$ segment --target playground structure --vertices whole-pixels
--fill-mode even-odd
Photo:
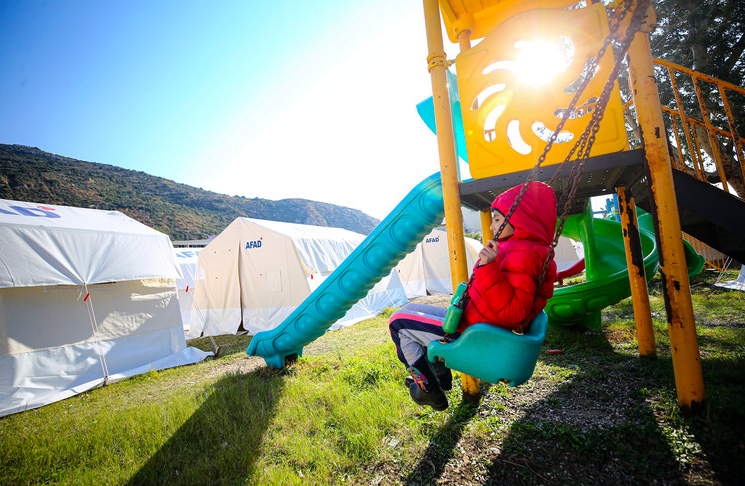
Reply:
[[[655,348],[646,282],[659,265],[665,300],[679,404],[684,411],[696,411],[705,397],[688,277],[703,261],[687,262],[680,223],[698,239],[742,261],[745,237],[734,215],[745,214],[743,200],[679,170],[686,167],[706,179],[706,164],[714,163],[693,148],[679,149],[679,168],[672,164],[648,37],[655,16],[649,2],[621,2],[609,13],[601,3],[567,11],[573,0],[514,0],[470,2],[423,0],[429,52],[428,66],[432,80],[434,122],[440,156],[440,171],[417,185],[336,271],[277,328],[255,335],[246,353],[263,356],[269,366],[283,367],[286,358],[301,354],[303,347],[324,333],[330,324],[391,269],[445,214],[453,288],[467,279],[461,205],[481,211],[484,239],[491,239],[489,204],[501,191],[532,179],[549,181],[559,197],[561,215],[573,215],[559,228],[593,235],[593,242],[606,236],[605,222],[585,216],[590,196],[618,194],[626,271],[616,272],[629,288],[634,307],[640,356],[654,357]],[[525,42],[540,39],[542,51],[566,44],[572,45],[573,56],[563,56],[551,82],[540,85],[527,84],[514,59],[531,50]],[[677,109],[686,138],[703,124],[710,146],[717,146],[723,133],[710,122],[701,96],[703,123]],[[440,9],[450,41],[459,44],[461,52],[454,62],[459,73],[457,90],[447,81],[450,63],[444,54]],[[624,105],[617,82],[621,59],[613,60],[612,41],[628,59],[632,98]],[[642,148],[629,148],[623,111],[633,104]],[[731,113],[727,108],[736,164],[742,167],[742,148]],[[465,396],[478,397],[478,380],[461,369]],[[587,312],[589,325],[598,325],[599,309],[614,302],[604,299]],[[461,181],[458,172],[458,153],[468,162],[473,179]],[[649,211],[653,224],[638,222],[635,204]],[[483,378],[492,381],[504,378],[516,385],[522,380],[494,372]],[[729,172],[719,162],[724,189]],[[546,310],[560,315],[562,308],[551,303]],[[601,294],[612,284],[605,280],[597,286]],[[583,293],[582,305],[592,304],[592,299]],[[588,280],[599,267],[590,263]],[[484,39],[472,48],[471,39]],[[550,77],[532,75],[546,82]],[[616,258],[614,268],[624,264]],[[505,344],[497,337],[494,345]]]
[[[728,268],[732,262],[732,258],[726,255],[700,240],[684,232],[683,235],[684,243],[690,270],[692,262],[689,257],[695,258],[692,253],[703,259],[704,268],[715,270],[722,272]],[[607,215],[604,218],[614,220],[621,221],[620,212],[618,201],[618,196],[616,194],[613,200],[609,199],[606,202],[606,210],[599,212]],[[690,271],[688,276],[693,276],[696,274]],[[653,226],[649,228],[653,232]],[[595,214],[599,214],[596,210]]]

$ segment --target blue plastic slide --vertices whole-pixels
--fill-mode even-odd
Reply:
[[[330,276],[286,319],[275,329],[259,332],[253,337],[247,350],[248,355],[264,357],[267,365],[276,368],[284,368],[286,356],[301,355],[303,347],[323,335],[334,322],[340,318],[378,282],[389,273],[396,264],[415,248],[425,235],[442,222],[444,211],[440,172],[427,178],[415,187]]]

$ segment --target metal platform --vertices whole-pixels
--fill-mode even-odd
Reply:
[[[632,150],[589,158],[586,162],[576,194],[570,209],[570,214],[584,212],[588,199],[594,196],[613,195],[617,186],[625,186],[635,194],[644,195],[648,194],[642,149]],[[459,184],[462,205],[478,211],[488,209],[497,195],[510,188],[525,182],[531,174],[531,170],[527,170],[476,180],[466,180]],[[558,178],[553,185],[558,201],[568,188],[568,179],[571,169],[571,163],[567,163],[560,170]],[[554,175],[559,167],[559,164],[540,168],[534,180],[548,182]]]
[[[745,202],[707,183],[699,181],[683,172],[674,170],[673,174],[682,230],[740,262],[745,262]],[[569,214],[584,213],[588,199],[595,196],[613,195],[617,187],[624,186],[634,195],[636,205],[650,212],[653,210],[651,202],[651,191],[647,184],[643,153],[641,149],[593,157],[587,160],[575,197],[570,207]],[[497,195],[510,188],[525,182],[532,171],[527,170],[478,180],[467,180],[460,184],[461,203],[473,210],[487,210]],[[567,164],[560,169],[558,178],[552,185],[559,201],[568,187],[568,178],[572,165]],[[553,165],[539,170],[535,180],[546,182],[552,178],[560,165]]]

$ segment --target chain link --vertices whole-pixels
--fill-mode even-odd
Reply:
[[[617,58],[613,69],[597,103],[590,122],[572,151],[562,165],[572,156],[575,149],[579,144],[580,148],[568,180],[571,188],[565,202],[549,255],[553,256],[569,212],[573,200],[576,194],[584,167],[596,138],[597,133],[613,88],[613,85],[619,74],[623,60],[630,45],[647,15],[649,0],[640,0],[634,9],[626,35],[620,45],[619,50],[620,54]],[[617,36],[617,31],[625,15],[633,4],[633,0],[628,0],[624,2],[624,9],[617,13],[617,21],[612,25],[610,38]],[[538,288],[545,278],[550,260],[547,258],[542,270]],[[558,175],[560,168],[552,178],[550,182],[554,182]]]
[[[637,31],[639,31],[650,5],[650,0],[625,0],[619,4],[623,7],[614,11],[615,22],[611,23],[609,35],[605,39],[596,56],[585,71],[585,76],[563,115],[556,129],[552,134],[532,171],[495,235],[495,240],[499,237],[537,174],[559,134],[575,109],[577,102],[591,80],[602,58],[613,41],[618,41],[618,30],[624,18],[636,3],[624,38],[619,45],[619,54],[615,61],[614,67],[595,105],[591,118],[582,134],[565,159],[558,166],[553,176],[548,182],[549,186],[555,182],[564,165],[577,153],[567,180],[569,191],[564,191],[560,200],[563,204],[561,217],[537,282],[536,297],[539,293],[555,251],[570,209],[577,192],[586,161],[594,143],[614,85],[621,69],[626,53]],[[521,335],[528,322],[523,322],[516,333]]]

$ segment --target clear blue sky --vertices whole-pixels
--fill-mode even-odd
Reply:
[[[31,145],[60,155],[133,169],[220,193],[272,199],[299,197],[352,207],[382,219],[416,183],[439,169],[436,141],[418,117],[414,105],[431,95],[422,5],[418,0],[393,0],[357,2],[331,0],[268,2],[248,0],[106,0],[1,0],[0,5],[0,143]],[[449,57],[458,49],[445,42]]]

